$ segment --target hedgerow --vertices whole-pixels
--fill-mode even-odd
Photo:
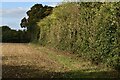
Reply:
[[[65,3],[55,7],[51,15],[48,16],[39,22],[38,21],[38,25],[40,29],[40,34],[39,43],[44,46],[50,46],[59,49],[69,51],[75,54],[79,54],[79,56],[80,56],[91,61],[91,62],[95,64],[99,64],[101,63],[106,64],[106,65],[116,69],[120,69],[120,2],[109,3],[111,2],[106,3],[92,2],[94,3],[88,2],[84,3],[76,2],[78,3],[73,2],[71,3]]]

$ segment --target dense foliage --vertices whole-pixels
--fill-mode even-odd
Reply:
[[[101,3],[97,2],[89,3],[90,2],[84,3],[86,2],[82,3],[78,2],[79,3],[67,3],[60,5],[55,8],[54,7],[53,13],[38,23],[38,25],[40,29],[40,34],[39,43],[44,46],[50,46],[59,49],[69,51],[73,53],[75,53],[84,58],[90,60],[95,64],[102,64],[100,63],[106,64],[106,65],[116,69],[120,69],[120,2],[116,2],[110,3],[111,2],[105,3]]]
[[[21,43],[19,42],[24,43],[25,43],[30,41],[30,37],[27,32],[28,31],[23,30],[22,32],[22,30],[18,30],[18,31],[12,29],[7,26],[4,26],[0,27],[0,28],[2,31],[2,42],[8,42]]]
[[[31,7],[31,9],[26,12],[26,13],[28,17],[28,18],[25,17],[22,19],[20,24],[22,28],[25,27],[27,28],[27,30],[29,33],[31,40],[31,41],[36,40],[40,37],[38,36],[39,32],[39,29],[36,24],[36,22],[37,22],[47,16],[52,12],[53,7],[48,6],[44,6],[41,4],[35,4],[35,5]]]

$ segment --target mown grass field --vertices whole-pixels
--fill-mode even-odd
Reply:
[[[69,52],[56,50],[44,47],[42,47],[35,45],[31,44],[15,43],[3,43],[2,46],[2,77],[5,78],[120,78],[120,74],[116,71],[109,68],[107,68],[103,65],[94,65],[92,64],[88,61],[86,61],[76,55],[70,54]]]

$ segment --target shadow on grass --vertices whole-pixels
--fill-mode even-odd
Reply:
[[[42,69],[37,69],[34,67],[24,65],[18,66],[4,65],[2,67],[2,77],[5,78],[110,78],[108,77],[113,78],[120,78],[120,74],[116,74],[115,72],[91,72],[77,71],[62,72],[51,72],[47,70],[45,70],[41,68]]]
[[[2,65],[2,77],[5,78],[120,78],[120,74],[116,72],[112,71],[100,71],[88,72],[92,70],[91,69],[87,69],[74,71],[62,72],[52,72],[49,70],[45,70],[45,68],[38,68],[32,65],[17,65],[19,66],[15,65],[11,65],[7,64],[8,65]],[[3,57],[3,60],[9,60],[8,57],[12,59],[15,59],[16,56],[11,56],[13,57],[9,56],[5,56],[7,57]]]

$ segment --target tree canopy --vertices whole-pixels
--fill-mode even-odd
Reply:
[[[28,18],[25,17],[22,19],[20,24],[22,28],[25,27],[26,27],[28,32],[29,32],[31,39],[31,40],[35,40],[37,37],[36,36],[38,35],[39,31],[39,29],[36,24],[38,21],[44,18],[50,14],[51,14],[53,7],[48,6],[44,6],[41,4],[35,4],[35,5],[31,7],[32,8],[25,13],[27,14]]]
[[[2,42],[7,42],[20,43],[25,43],[30,41],[30,38],[26,30],[22,30],[24,31],[20,30],[16,31],[18,30],[14,30],[12,29],[8,27],[10,26],[1,26],[0,28],[2,31]]]

